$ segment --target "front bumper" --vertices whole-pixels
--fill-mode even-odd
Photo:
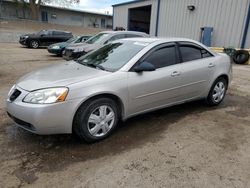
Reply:
[[[18,126],[33,133],[42,135],[57,134],[61,134],[72,133],[72,126],[74,115],[78,106],[81,102],[81,99],[71,100],[53,104],[34,104],[26,103],[22,102],[23,98],[28,94],[28,92],[18,87],[18,89],[22,92],[20,96],[15,100],[13,102],[7,101],[6,104],[7,113],[14,121]]]
[[[85,53],[83,52],[74,52],[70,50],[68,50],[66,49],[62,55],[65,60],[71,60],[78,59],[80,57]]]
[[[22,46],[23,45],[27,46],[28,45],[26,39],[20,39],[19,42]]]
[[[63,49],[59,48],[61,49],[56,49],[48,48],[48,50],[47,48],[48,52],[53,54],[60,55],[62,54]]]

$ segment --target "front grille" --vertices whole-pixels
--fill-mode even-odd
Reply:
[[[73,51],[72,49],[66,49],[65,54],[67,56],[71,56]]]
[[[17,98],[21,93],[22,92],[17,89],[16,88],[10,96],[9,99],[12,103],[16,98],[17,100]]]

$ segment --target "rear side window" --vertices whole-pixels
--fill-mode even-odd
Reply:
[[[200,46],[194,44],[188,43],[181,43],[179,46],[181,55],[182,57],[182,61],[185,62],[196,60],[209,57],[212,57],[213,55],[205,49]]]
[[[146,57],[144,61],[146,61],[154,65],[156,69],[176,64],[176,49],[174,45],[170,45],[172,46],[168,46],[157,49],[151,53],[148,57]]]

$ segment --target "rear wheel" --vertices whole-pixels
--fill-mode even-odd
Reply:
[[[226,79],[222,77],[221,77],[217,79],[214,83],[210,90],[209,94],[207,98],[207,103],[211,106],[215,106],[220,104],[223,100],[225,96],[227,90],[228,84]]]
[[[39,47],[39,42],[36,40],[31,40],[29,45],[31,48],[35,48],[35,49]]]
[[[73,128],[74,133],[81,139],[85,140],[87,142],[93,142],[104,139],[105,138],[111,134],[116,127],[118,122],[118,109],[117,105],[112,99],[106,98],[100,98],[98,99],[92,100],[87,102],[80,107],[77,112],[74,119]]]

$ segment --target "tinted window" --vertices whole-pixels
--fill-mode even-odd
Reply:
[[[89,65],[93,64],[94,65],[100,65],[106,69],[106,70],[115,71],[119,69],[124,65],[148,44],[141,43],[130,41],[124,41],[120,42],[113,42],[106,45],[78,59],[78,62],[82,64]]]
[[[138,37],[142,37],[144,36],[133,34],[126,34],[126,38],[131,38]]]
[[[176,50],[174,44],[173,46],[169,46],[160,48],[151,53],[144,61],[146,61],[154,65],[156,69],[168,66],[175,64],[176,64]]]
[[[183,62],[187,62],[190,61],[204,58],[209,57],[213,56],[206,50],[199,46],[191,44],[181,44],[180,46],[180,50]]]
[[[53,35],[64,35],[69,34],[64,32],[59,31],[53,31]]]

